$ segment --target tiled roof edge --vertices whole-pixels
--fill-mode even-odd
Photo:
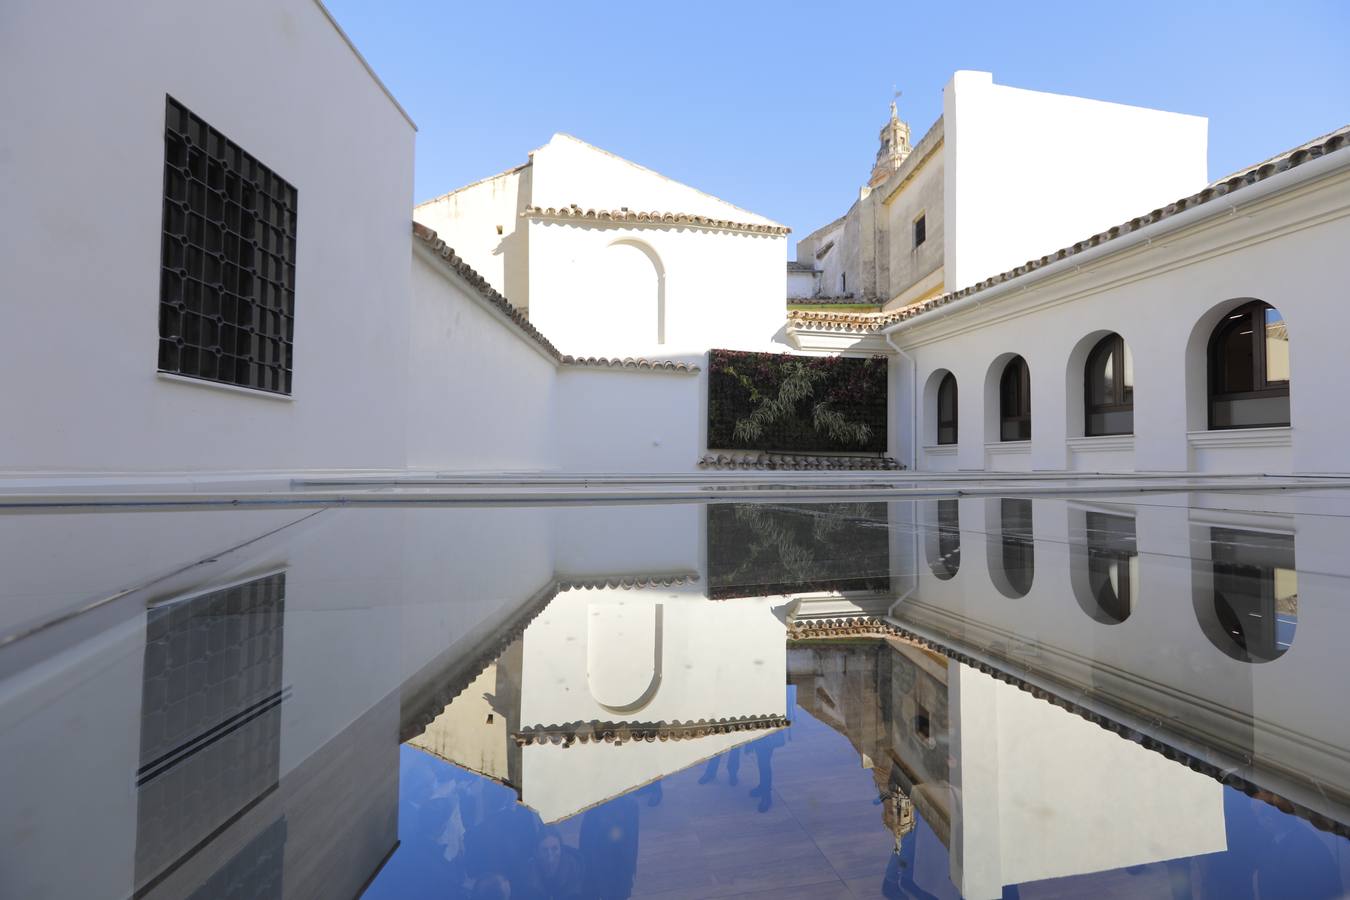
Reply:
[[[429,249],[443,260],[447,267],[478,292],[481,297],[496,308],[527,337],[537,343],[545,352],[557,362],[563,362],[563,355],[541,332],[531,324],[523,313],[513,305],[443,241],[438,236],[436,231],[413,220],[412,233]]]
[[[886,620],[870,616],[845,617],[791,622],[788,635],[790,640],[869,637],[898,638],[938,653],[1068,711],[1113,733],[1251,796],[1262,792],[1273,793],[1231,771],[1226,770],[1163,741],[1115,721],[1096,711],[960,651],[933,641]],[[1284,812],[1294,814],[1308,821],[1320,830],[1350,838],[1350,825],[1335,820],[1317,811],[1280,796],[1272,805]]]
[[[709,468],[739,470],[755,469],[762,470],[885,470],[896,471],[905,469],[903,464],[888,456],[868,456],[792,454],[782,454],[763,452],[741,453],[709,453],[700,458],[697,465],[702,469]]]
[[[1143,228],[1265,180],[1274,175],[1350,146],[1350,125],[1329,134],[1322,140],[1296,148],[1255,167],[1210,185],[1203,190],[1066,247],[957,291],[946,293],[930,300],[887,313],[876,314],[796,310],[788,313],[789,326],[800,329],[856,333],[872,333],[899,322],[914,318],[958,300],[1011,280]]]
[[[697,364],[665,359],[653,359],[628,357],[623,359],[599,357],[574,357],[570,355],[563,355],[560,361],[562,365],[571,367],[607,369],[630,371],[646,371],[662,373],[696,374],[702,370]]]
[[[552,744],[568,747],[575,743],[612,743],[618,745],[630,742],[682,740],[736,732],[775,729],[790,726],[790,719],[780,715],[751,715],[745,716],[691,721],[629,722],[600,721],[578,722],[527,727],[513,733],[512,738],[518,746],[537,744]]]
[[[636,211],[623,208],[616,210],[583,209],[575,205],[560,208],[528,206],[522,213],[520,217],[624,224],[655,225],[676,225],[768,235],[786,235],[792,230],[785,226],[738,222],[707,217],[695,214],[653,211]]]

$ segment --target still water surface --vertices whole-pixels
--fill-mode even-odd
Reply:
[[[807,503],[201,510],[94,510],[0,515],[0,897],[723,897],[1342,897],[1350,890],[1350,663],[1343,649],[1350,611],[1350,494],[1286,492]]]

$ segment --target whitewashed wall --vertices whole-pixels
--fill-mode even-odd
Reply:
[[[523,311],[529,309],[529,286],[527,274],[527,232],[519,215],[528,203],[533,168],[528,164],[480,181],[417,205],[413,212],[413,218],[431,228],[497,290]]]
[[[414,129],[313,0],[248,0],[227,4],[151,0],[133,8],[90,2],[58,5],[24,0],[6,5],[0,43],[5,89],[0,92],[0,193],[6,213],[0,223],[0,270],[5,271],[8,327],[0,338],[0,381],[24,389],[0,391],[0,464],[7,470],[116,472],[398,467],[403,464],[403,372],[398,364],[407,347],[408,250]],[[170,94],[298,188],[294,399],[288,400],[163,379],[156,375],[166,93]]]
[[[1350,306],[1346,303],[1350,266],[1342,249],[1350,240],[1350,207],[1345,200],[1350,183],[1350,154],[1341,153],[1305,165],[1321,168],[1290,170],[1275,179],[1312,179],[1296,190],[1233,196],[1241,215],[1231,215],[1229,204],[1215,203],[1212,217],[1133,249],[1126,248],[1071,271],[966,306],[921,317],[892,335],[916,360],[924,403],[919,424],[921,469],[1264,472],[1346,472],[1350,431],[1336,411],[1345,365],[1341,336],[1350,328]],[[1291,339],[1291,427],[1207,432],[1206,351],[1209,334],[1224,314],[1250,297],[1272,304],[1285,316]],[[1114,331],[1125,339],[1135,360],[1134,436],[1083,439],[1082,381],[1085,355],[1099,337]],[[1027,360],[1031,372],[1032,439],[1028,444],[1000,445],[997,430],[997,385],[1004,361],[1017,353]],[[954,372],[959,388],[959,444],[954,449],[933,447],[937,372]]]
[[[945,286],[955,291],[1202,189],[1207,182],[1207,120],[1200,117],[997,85],[989,72],[957,71],[944,90],[945,165]]]
[[[438,258],[418,248],[412,252],[412,325],[410,329],[406,394],[409,405],[407,428],[408,467],[418,469],[469,471],[521,471],[554,468],[557,464],[554,426],[560,411],[556,363],[536,344],[496,310],[477,299],[479,295]]]
[[[566,367],[559,371],[556,393],[557,465],[565,472],[655,473],[692,472],[705,450],[707,372],[696,375]]]

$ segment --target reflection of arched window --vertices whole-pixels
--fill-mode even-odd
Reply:
[[[1077,582],[1074,586],[1080,605],[1094,620],[1107,624],[1122,623],[1130,614],[1138,597],[1138,557],[1134,517],[1089,511],[1085,515],[1086,572],[1085,592]]]
[[[1032,521],[1032,500],[1019,498],[1001,498],[1000,503],[1000,562],[1003,576],[1014,597],[1024,596],[1030,591],[1034,577],[1034,551]]]
[[[954,375],[949,371],[940,382],[937,395],[937,445],[957,444],[958,440],[957,415],[958,406],[957,383]]]
[[[1213,581],[1210,605],[1201,600],[1202,626],[1212,642],[1227,655],[1248,662],[1270,661],[1282,655],[1292,643],[1297,622],[1298,590],[1294,558],[1294,540],[1292,535],[1213,527],[1209,529]]]
[[[959,569],[961,549],[960,545],[959,502],[956,498],[935,500],[936,514],[936,527],[929,529],[926,535],[926,553],[930,567],[936,577],[942,580],[947,580],[955,576]]]
[[[1288,331],[1281,314],[1267,303],[1253,301],[1229,312],[1214,330],[1209,343],[1209,428],[1214,429],[1289,425],[1290,421],[1289,392],[1290,380]]]
[[[1118,333],[1102,338],[1088,354],[1085,370],[1085,436],[1133,434],[1133,384],[1134,378],[1132,358],[1128,347]]]
[[[1015,356],[1006,365],[1000,380],[1000,441],[1022,441],[1031,439],[1031,401],[1029,371],[1027,364],[1021,356]]]

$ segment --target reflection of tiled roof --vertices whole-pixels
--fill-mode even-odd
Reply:
[[[638,358],[615,359],[592,357],[581,358],[563,354],[536,328],[530,323],[524,313],[513,305],[443,241],[438,236],[435,230],[414,221],[412,225],[413,234],[434,254],[440,257],[449,269],[453,271],[529,339],[538,344],[546,354],[561,366],[663,372],[697,373],[700,369],[697,365],[669,360]]]
[[[748,452],[734,453],[706,454],[698,460],[698,468],[778,470],[899,470],[905,467],[891,457],[863,456],[841,456]]]
[[[953,302],[1106,243],[1117,238],[1258,183],[1274,175],[1350,146],[1350,125],[1213,184],[1199,192],[1047,255],[962,289],[886,313],[860,313],[794,310],[788,316],[790,326],[801,329],[855,333],[873,333],[895,323],[913,318]]]
[[[789,726],[790,722],[786,717],[771,715],[754,715],[738,717],[700,720],[688,722],[629,722],[593,721],[528,727],[513,733],[512,738],[517,745],[552,744],[568,747],[575,743],[602,742],[620,744],[629,742],[683,740],[736,732],[775,729]]]
[[[1144,734],[1125,724],[1114,721],[1096,710],[1086,707],[959,650],[945,646],[908,630],[891,621],[869,616],[852,616],[834,619],[796,620],[789,624],[788,640],[855,638],[859,637],[898,638],[930,650],[1020,689],[1039,699],[1066,710],[1105,729],[1251,796],[1261,792],[1268,794],[1272,792],[1244,778],[1236,772],[1227,770],[1150,735]],[[1273,804],[1284,812],[1295,814],[1322,830],[1350,838],[1350,824],[1338,822],[1315,810],[1278,796]]]
[[[772,235],[787,235],[791,229],[781,225],[735,222],[686,213],[633,211],[626,208],[615,210],[582,209],[575,204],[569,207],[553,208],[527,207],[521,215],[527,218],[570,220],[605,223],[661,225],[672,225]]]
[[[601,578],[572,578],[562,577],[557,583],[559,591],[588,590],[607,588],[638,589],[656,587],[669,587],[697,583],[700,579],[696,572],[685,572],[661,575],[620,575]]]

